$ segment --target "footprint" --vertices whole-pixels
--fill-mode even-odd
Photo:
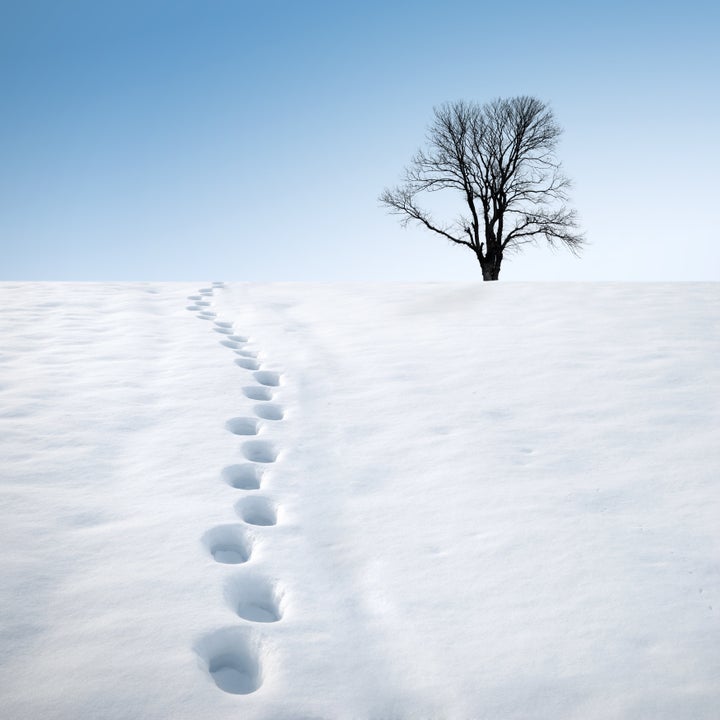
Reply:
[[[229,465],[224,468],[221,474],[222,479],[231,486],[237,489],[246,490],[255,490],[260,488],[262,477],[264,473],[263,468],[251,463]]]
[[[221,339],[220,344],[224,346],[235,350],[240,347],[240,344],[230,340],[222,340]]]
[[[262,684],[262,668],[261,663],[262,647],[259,637],[252,628],[235,626],[219,629],[208,635],[195,644],[194,650],[202,660],[206,670],[219,689],[231,694],[244,695],[256,691]]]
[[[251,558],[252,544],[242,525],[237,524],[219,525],[203,535],[203,542],[216,562],[226,564],[241,564],[246,562]]]
[[[214,312],[205,310],[198,313],[198,317],[199,316],[206,319],[212,319],[216,317],[216,313]]]
[[[243,336],[235,334],[229,336],[229,339],[233,340],[235,342],[242,343],[246,343],[250,340],[247,336]]]
[[[197,291],[202,295],[212,295],[212,288],[201,288]]]
[[[264,463],[274,463],[278,456],[279,452],[272,442],[257,440],[245,442],[243,446],[243,453],[246,459],[253,462]]]
[[[277,421],[284,419],[284,412],[281,406],[273,403],[263,403],[254,407],[254,411],[257,416],[264,419]]]
[[[252,418],[242,417],[237,417],[229,420],[225,424],[227,429],[232,433],[238,435],[257,435],[259,430],[260,422]]]
[[[263,401],[272,399],[274,393],[275,392],[268,387],[262,386],[247,386],[243,388],[243,394],[250,399]]]
[[[233,323],[224,321],[215,321],[215,323],[214,323],[216,326],[229,329],[233,327]]]
[[[245,369],[252,370],[257,370],[261,366],[257,360],[250,358],[238,358],[235,362],[236,365]]]
[[[205,308],[210,306],[212,304],[208,301],[202,300],[194,302],[196,303],[194,304],[198,306],[201,308]]]
[[[202,296],[198,295],[190,295],[192,296],[187,296],[187,299],[191,301],[193,301],[202,300]]]
[[[202,309],[199,306],[195,305],[189,305],[191,306],[186,306],[187,311],[196,312]]]
[[[220,327],[216,327],[215,326],[214,331],[221,334],[228,335],[228,336],[232,334],[232,330],[227,328]]]
[[[280,385],[280,373],[272,371],[259,371],[254,373],[254,376],[258,383],[262,385],[274,387]]]
[[[271,581],[257,573],[242,573],[229,580],[225,588],[225,597],[229,605],[239,617],[249,621],[266,623],[279,621],[283,615],[283,599],[284,595],[276,582]]]
[[[262,526],[272,526],[277,524],[277,513],[275,505],[266,498],[258,496],[250,496],[242,498],[235,504],[235,509],[239,516],[247,523],[251,525]]]
[[[213,280],[212,285],[214,288],[222,288],[225,286],[225,282],[223,281],[214,281]]]
[[[254,358],[258,358],[258,352],[244,349],[237,349],[236,354],[242,357]],[[235,346],[239,348],[239,344],[237,342]]]

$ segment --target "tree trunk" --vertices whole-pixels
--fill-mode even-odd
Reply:
[[[486,281],[493,281],[498,279],[497,275],[494,271],[492,267],[487,264],[485,266],[481,266],[482,270],[483,280]]]
[[[490,253],[485,257],[477,256],[481,267],[483,277],[483,281],[497,281],[499,278],[502,255],[501,253]]]

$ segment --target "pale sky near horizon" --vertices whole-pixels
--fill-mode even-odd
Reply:
[[[720,280],[720,247],[715,212],[718,201],[720,13],[716,2],[611,1],[600,4],[519,1],[510,5],[459,0],[409,2],[173,1],[0,1],[0,280],[479,280],[479,268],[471,254],[415,227],[405,229],[377,203],[382,188],[396,183],[412,154],[420,147],[435,104],[458,99],[480,101],[527,93],[549,102],[565,131],[558,152],[574,183],[573,201],[590,244],[579,260],[566,252],[537,248],[505,260],[502,280]]]

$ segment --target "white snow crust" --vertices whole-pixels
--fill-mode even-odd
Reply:
[[[720,700],[720,284],[332,284],[0,283],[0,716],[7,720],[154,719],[369,720],[717,720]]]

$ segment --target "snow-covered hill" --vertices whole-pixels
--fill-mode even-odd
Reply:
[[[257,718],[262,719],[717,720],[720,700],[720,285],[362,284],[102,284],[2,283],[0,321],[0,716],[12,720]]]

